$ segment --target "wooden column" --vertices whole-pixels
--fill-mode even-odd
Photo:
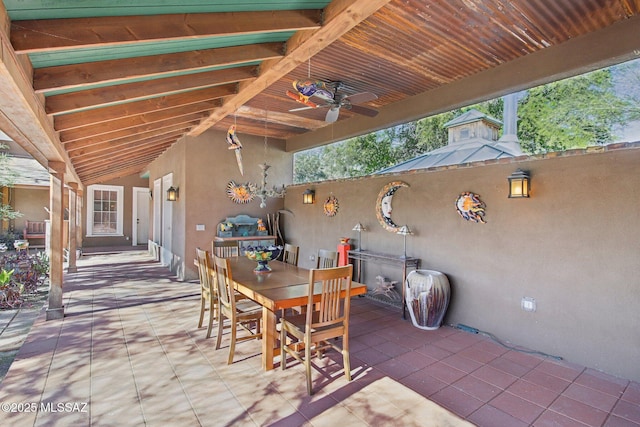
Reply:
[[[46,312],[46,320],[60,319],[64,317],[63,294],[63,264],[64,258],[63,253],[64,249],[63,244],[64,236],[63,232],[64,220],[64,173],[67,167],[61,162],[49,162],[49,167],[51,175],[50,182],[50,245],[51,249],[49,254],[50,264],[50,284],[48,302],[48,306]]]
[[[69,242],[68,251],[69,249],[67,272],[69,273],[73,273],[77,272],[76,259],[77,238],[77,234],[76,230],[77,226],[77,190],[78,186],[77,183],[69,183],[69,203],[68,207],[69,213]]]
[[[77,217],[76,236],[76,244],[78,248],[82,251],[83,237],[84,223],[84,219],[82,215],[82,211],[84,203],[84,193],[82,189],[78,188],[77,191],[77,199],[76,197],[77,208],[76,219]]]

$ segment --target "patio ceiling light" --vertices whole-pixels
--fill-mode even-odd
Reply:
[[[509,198],[530,198],[530,178],[528,173],[519,169],[518,169],[508,177],[509,187]]]

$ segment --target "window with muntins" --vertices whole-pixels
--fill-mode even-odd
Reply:
[[[97,186],[89,186],[89,199],[88,207],[92,210],[88,214],[87,234],[90,236],[111,236],[123,234],[123,187],[115,186]]]

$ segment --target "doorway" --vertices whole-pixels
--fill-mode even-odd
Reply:
[[[132,230],[133,246],[144,245],[148,244],[149,234],[149,203],[150,205],[149,189],[140,187],[133,187],[133,212],[132,221],[133,219]]]

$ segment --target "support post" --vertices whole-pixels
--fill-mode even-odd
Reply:
[[[76,259],[77,237],[76,229],[77,225],[77,190],[78,186],[77,183],[69,183],[70,190],[69,191],[69,228],[68,232],[69,238],[69,248],[67,273],[73,273],[77,272]]]
[[[63,231],[64,221],[64,174],[66,167],[63,162],[49,162],[49,168],[51,173],[50,184],[50,222],[51,226],[50,243],[51,249],[49,254],[50,266],[50,284],[48,302],[48,306],[46,312],[46,320],[60,319],[64,317],[63,294],[63,253],[64,249],[63,245],[64,235]]]

